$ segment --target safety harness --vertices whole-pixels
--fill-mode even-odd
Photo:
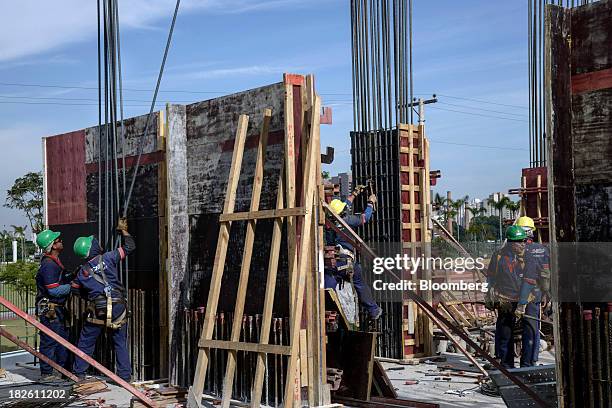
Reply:
[[[94,269],[88,262],[83,267],[87,273],[94,277],[94,279],[104,286],[104,295],[101,295],[92,300],[90,304],[94,311],[93,316],[89,316],[86,320],[90,323],[98,325],[102,325],[114,330],[121,328],[127,321],[127,306],[119,317],[114,320],[112,318],[112,312],[113,304],[121,304],[126,305],[125,292],[124,288],[118,289],[113,287],[108,281],[105,272],[105,265],[101,255],[96,256],[98,268]],[[113,297],[113,290],[119,293],[119,297]]]

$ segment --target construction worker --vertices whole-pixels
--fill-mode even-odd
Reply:
[[[370,319],[375,320],[381,316],[382,310],[374,300],[369,286],[363,281],[361,265],[356,260],[356,254],[353,245],[337,234],[330,228],[326,228],[325,235],[325,243],[327,247],[334,246],[336,255],[335,267],[331,268],[325,268],[325,287],[335,289],[337,285],[343,281],[352,281],[360,302],[367,310]],[[361,214],[355,214],[351,213],[352,203],[357,193],[353,193],[344,201],[337,199],[333,199],[330,204],[332,211],[343,219],[350,227],[354,229],[365,224],[371,219],[376,201],[376,197],[373,193],[369,196],[367,205],[365,211]]]
[[[77,256],[87,260],[80,268],[72,284],[72,288],[89,302],[89,314],[83,326],[78,343],[78,348],[88,355],[92,355],[95,348],[96,340],[105,328],[111,331],[115,350],[117,375],[128,383],[131,379],[131,365],[127,345],[127,313],[126,290],[120,281],[118,267],[121,261],[135,249],[135,241],[128,231],[127,221],[121,218],[116,229],[123,235],[124,245],[115,250],[103,252],[97,240],[92,236],[78,238],[74,245],[74,251]],[[76,375],[83,379],[89,364],[75,356],[73,370]]]
[[[59,232],[44,230],[37,235],[36,243],[43,250],[43,254],[38,271],[35,278],[37,287],[36,304],[36,313],[41,323],[63,338],[68,340],[68,334],[65,324],[67,315],[65,305],[71,291],[70,278],[58,256],[63,251],[63,243]],[[41,331],[40,336],[40,352],[51,360],[63,367],[67,364],[68,354],[66,348]],[[54,375],[53,368],[45,362],[40,361],[41,378],[47,380],[58,379],[59,376]]]
[[[527,305],[526,311],[529,316],[541,317],[542,304],[546,305],[550,303],[550,253],[548,247],[538,242],[535,242],[535,238],[536,227],[533,219],[526,216],[522,216],[517,220],[516,225],[521,226],[527,235],[526,250],[533,262],[529,264],[530,269],[525,273],[526,290],[532,289],[529,296],[533,299]],[[538,361],[539,355],[540,331],[540,322],[533,319],[523,319],[525,324],[531,332],[535,333],[533,340],[534,344],[531,348],[532,352],[531,358],[528,356],[522,357],[521,366],[533,366]]]
[[[492,255],[487,272],[487,280],[489,287],[485,302],[487,309],[498,311],[495,334],[495,354],[505,368],[514,368],[514,338],[513,331],[517,319],[521,319],[522,329],[522,347],[520,363],[522,367],[533,366],[537,360],[539,345],[539,330],[535,329],[537,321],[523,317],[526,315],[538,318],[540,297],[535,284],[537,278],[538,266],[537,262],[526,249],[528,237],[524,229],[517,225],[512,225],[506,229],[506,238],[508,242]]]

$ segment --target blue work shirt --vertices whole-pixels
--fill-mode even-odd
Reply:
[[[103,267],[107,283],[115,290],[122,291],[123,287],[119,279],[118,265],[126,256],[126,251],[121,246],[118,249],[106,252],[101,255],[96,255],[84,264],[80,268],[76,276],[71,285],[90,301],[101,296],[105,296],[104,288],[106,286],[92,275],[97,274],[99,279],[103,281],[100,271]]]
[[[41,261],[40,266],[35,278],[37,287],[37,293],[36,300],[38,301],[43,298],[48,298],[51,303],[64,304],[68,297],[69,293],[64,296],[58,297],[54,297],[49,293],[49,289],[57,288],[61,285],[70,283],[66,277],[65,269],[59,258],[51,255],[44,255]]]
[[[511,250],[511,247],[508,243],[493,254],[487,272],[487,279],[488,283],[504,296],[512,300],[518,301],[521,293],[521,289],[523,285],[526,267],[532,265],[533,260],[529,258],[529,253],[525,251],[522,259]]]
[[[530,284],[536,284],[537,280],[543,277],[549,278],[550,272],[550,253],[548,247],[540,243],[528,241],[526,245],[526,252],[533,261],[526,270],[525,278],[528,279]]]
[[[360,226],[364,225],[371,219],[373,212],[373,206],[368,204],[365,210],[362,214],[354,214],[348,213],[341,218],[346,222],[346,224],[354,230]],[[325,239],[326,245],[332,246],[339,245],[350,251],[354,251],[353,245],[346,240],[332,229],[328,228],[325,234]]]

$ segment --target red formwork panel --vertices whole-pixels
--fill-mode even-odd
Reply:
[[[49,225],[55,225],[83,223],[87,221],[86,180],[85,151],[85,130],[81,130],[45,138],[45,165],[46,175],[47,221]]]
[[[533,218],[537,228],[544,242],[548,242],[548,204],[547,181],[547,167],[537,167],[535,168],[526,168],[522,169],[523,185],[521,189],[521,196],[525,210],[525,215]]]

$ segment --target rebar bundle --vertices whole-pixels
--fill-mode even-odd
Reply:
[[[105,248],[112,248],[115,244],[114,226],[120,214],[121,197],[126,195],[126,171],[124,151],[125,151],[125,130],[123,114],[123,107],[121,65],[118,0],[98,0],[98,57],[99,115],[97,148],[98,166],[98,238]],[[126,265],[125,276],[121,267],[121,279],[127,285],[128,269]]]
[[[185,334],[181,341],[183,350],[180,371],[180,376],[188,382],[192,380],[196,367],[196,360],[192,357],[197,354],[198,346],[204,323],[206,307],[185,308],[183,317],[185,324]],[[262,397],[262,404],[269,406],[282,406],[287,368],[287,356],[268,354],[265,360],[265,370]],[[243,351],[239,351],[237,355],[237,365],[234,376],[232,399],[245,402],[250,402],[255,375],[257,362],[257,353]],[[207,368],[207,374],[204,388],[206,394],[222,397],[224,375],[229,351],[220,349],[212,349],[210,353],[210,363]],[[260,342],[259,335],[261,331],[262,314],[242,316],[240,341],[254,343]],[[285,317],[273,317],[270,329],[269,344],[278,345],[289,345],[289,319]],[[234,314],[230,312],[219,312],[215,318],[213,339],[229,341],[234,318]]]
[[[351,0],[351,28],[353,71],[353,98],[354,130],[359,132],[394,128],[399,123],[413,123],[413,117],[411,103],[413,99],[412,72],[412,0]]]

